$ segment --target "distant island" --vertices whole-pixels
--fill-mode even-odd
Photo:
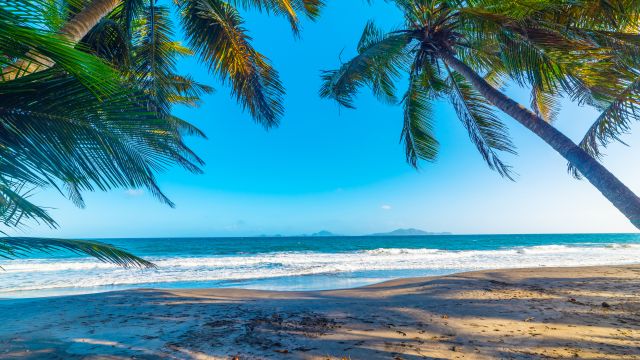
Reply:
[[[355,236],[418,236],[441,235],[450,235],[453,233],[447,232],[429,232],[418,229],[412,228],[407,228],[405,229],[397,229],[389,232],[368,234],[364,235],[342,235],[331,232],[327,230],[323,230],[313,233],[309,234],[291,235],[284,235],[278,234],[274,235],[270,235],[262,234],[257,237],[332,237]]]
[[[390,232],[380,233],[375,233],[366,236],[412,236],[435,235],[451,235],[451,232],[429,232],[418,229],[412,228],[405,229],[397,229]]]
[[[332,233],[332,232],[326,230],[322,230],[320,231],[312,234],[309,236],[318,237],[327,237],[336,236],[340,236],[340,235]]]

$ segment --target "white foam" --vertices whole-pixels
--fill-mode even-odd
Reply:
[[[379,249],[367,250],[362,251],[363,253],[373,255],[389,255],[410,254],[431,254],[440,252],[443,250],[433,249],[418,249],[396,248],[377,248]]]
[[[39,259],[0,261],[4,271],[0,271],[0,294],[16,291],[64,288],[91,288],[100,286],[157,283],[260,279],[318,274],[347,273],[380,270],[420,270],[438,272],[451,272],[482,269],[551,266],[607,265],[635,263],[640,259],[640,244],[609,244],[594,246],[577,246],[551,245],[493,250],[450,251],[433,249],[416,249],[390,248],[344,253],[288,252],[239,256],[184,257],[158,257],[149,259],[158,265],[158,269],[124,269],[89,258],[62,259],[52,260]]]

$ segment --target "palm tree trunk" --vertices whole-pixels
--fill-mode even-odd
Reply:
[[[570,163],[615,206],[618,210],[624,214],[636,228],[640,229],[640,198],[636,195],[601,164],[554,127],[526,108],[493,87],[472,69],[454,56],[451,52],[442,51],[438,54],[445,63],[463,76],[491,103],[523,125],[537,135],[565,158]]]
[[[75,43],[79,42],[98,22],[116,8],[123,0],[94,0],[68,22],[63,27],[60,31],[63,34],[71,41]]]
[[[94,0],[79,12],[60,29],[60,33],[74,45],[80,41],[98,22],[118,6],[123,0]],[[29,58],[38,58],[38,62],[33,62],[26,60],[19,60],[14,64],[3,69],[2,74],[2,79],[6,81],[21,77],[25,75],[43,70],[49,68],[54,65],[54,61],[30,51]]]

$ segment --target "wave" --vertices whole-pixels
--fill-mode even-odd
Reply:
[[[462,250],[458,251],[431,249],[385,248],[339,253],[305,252],[285,252],[251,255],[195,257],[157,257],[148,259],[159,265],[157,269],[124,269],[89,258],[49,259],[31,259],[0,261],[0,265],[4,270],[0,272],[0,294],[18,291],[64,288],[92,288],[106,286],[154,284],[187,282],[236,281],[310,275],[357,273],[376,271],[394,271],[397,277],[397,271],[408,270],[424,270],[424,274],[500,268],[551,266],[573,266],[627,264],[637,262],[640,258],[640,244],[601,244],[584,246],[550,245],[490,250]]]
[[[437,253],[443,251],[438,249],[428,249],[424,248],[420,249],[404,248],[379,248],[377,249],[367,250],[363,250],[362,253],[373,255],[388,255],[411,254],[432,254]]]

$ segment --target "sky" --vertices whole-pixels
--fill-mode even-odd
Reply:
[[[163,205],[142,189],[122,189],[105,193],[86,193],[86,208],[80,210],[52,189],[43,190],[34,196],[34,202],[47,206],[59,225],[56,230],[33,224],[15,231],[11,235],[86,238],[137,237],[246,236],[265,234],[295,235],[327,230],[338,234],[355,235],[410,227],[439,232],[446,231],[459,234],[610,232],[635,232],[627,220],[588,182],[575,180],[566,172],[566,162],[544,142],[514,121],[503,116],[518,151],[518,156],[503,156],[517,174],[515,182],[504,179],[487,167],[449,105],[444,103],[436,106],[436,134],[440,143],[439,159],[434,163],[421,163],[418,172],[405,162],[403,145],[399,142],[402,125],[402,108],[377,102],[365,88],[358,97],[356,110],[340,108],[333,102],[319,98],[320,71],[337,67],[352,55],[365,23],[371,18],[389,30],[401,24],[400,14],[390,5],[380,1],[369,7],[364,0],[331,1],[317,22],[303,21],[302,39],[294,39],[286,20],[252,12],[244,14],[255,47],[269,57],[287,88],[286,111],[280,127],[267,131],[253,121],[230,96],[228,91],[193,58],[180,59],[178,70],[217,88],[215,93],[204,98],[200,108],[175,108],[175,114],[195,124],[207,134],[208,139],[189,139],[188,143],[206,162],[203,175],[194,175],[176,168],[159,175],[160,186],[177,205],[175,210]],[[636,160],[640,154],[640,126],[634,126],[635,133],[623,137],[629,147],[614,143],[607,150],[604,165],[636,193],[640,193],[640,174]],[[597,112],[562,100],[563,109],[555,126],[577,142],[597,116]],[[528,92],[511,86],[506,93],[525,104],[529,103]]]

